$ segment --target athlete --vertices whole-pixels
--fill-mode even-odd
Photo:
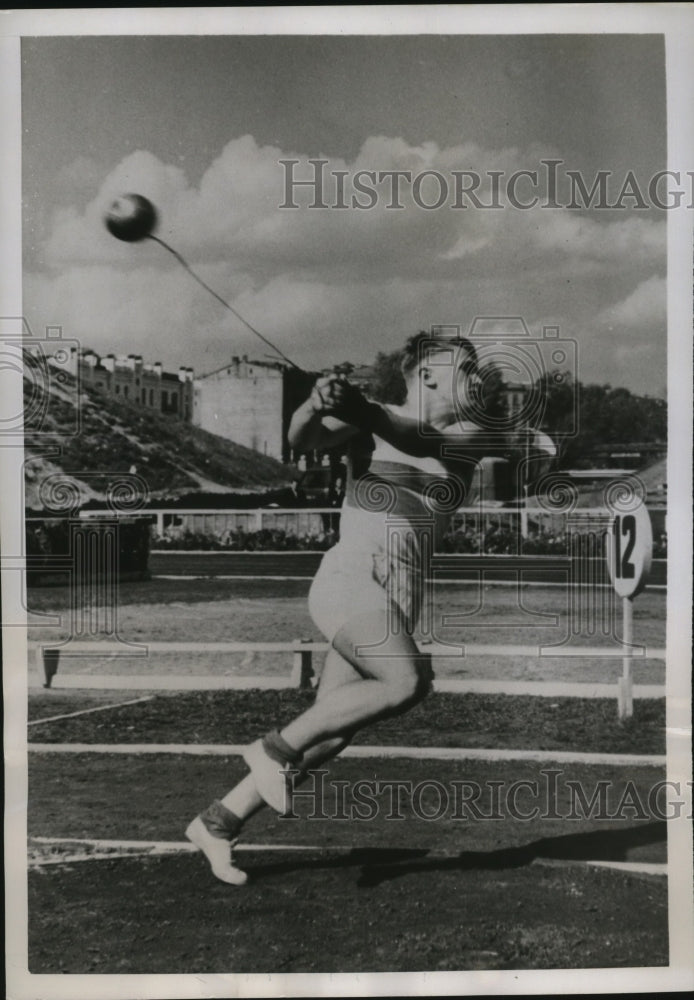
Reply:
[[[240,886],[248,876],[235,865],[231,849],[247,819],[266,804],[281,814],[289,809],[292,775],[300,778],[344,749],[358,730],[376,720],[404,712],[420,701],[432,687],[431,657],[420,652],[412,636],[425,600],[428,554],[446,529],[452,511],[463,504],[476,465],[484,455],[510,454],[519,443],[489,433],[469,419],[479,386],[478,360],[473,343],[464,339],[444,339],[421,333],[407,341],[401,361],[408,394],[403,406],[384,406],[370,402],[343,379],[332,375],[318,380],[308,400],[294,413],[289,430],[290,445],[297,450],[319,450],[345,445],[348,457],[346,492],[341,512],[340,542],[326,553],[310,590],[309,607],[313,620],[332,644],[322,672],[314,705],[296,718],[247,747],[243,756],[251,772],[233,789],[192,821],[185,835],[205,854],[216,877]]]

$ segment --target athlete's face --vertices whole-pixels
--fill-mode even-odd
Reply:
[[[442,419],[448,418],[450,422],[462,419],[470,418],[474,403],[481,383],[476,362],[472,354],[464,347],[433,354],[430,359],[430,370],[433,374],[434,391],[436,396],[434,408],[437,416]]]
[[[474,356],[464,348],[460,348],[457,353],[457,360],[455,378],[455,396],[456,416],[460,415],[464,418],[469,418],[479,400],[479,396],[482,384],[477,363]]]

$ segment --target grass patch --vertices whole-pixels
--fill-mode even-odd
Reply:
[[[406,714],[363,729],[354,740],[356,744],[495,748],[613,753],[660,754],[665,753],[665,706],[663,700],[637,699],[632,718],[619,722],[615,699],[548,698],[544,697],[441,693],[432,695]],[[276,724],[284,724],[313,703],[313,693],[291,690],[261,691],[182,692],[159,695],[151,701],[34,727],[28,733],[32,741],[46,743],[243,743],[251,741]],[[42,692],[31,697],[30,718],[57,714],[54,693]],[[112,701],[127,700],[128,692],[110,693]],[[60,711],[71,711],[69,698],[63,698]],[[83,695],[73,695],[75,704],[86,707]]]

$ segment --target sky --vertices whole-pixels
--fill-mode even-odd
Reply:
[[[103,227],[104,208],[122,192],[139,192],[152,200],[160,214],[157,234],[182,254],[201,277],[301,367],[316,369],[348,360],[368,364],[378,352],[395,350],[412,333],[439,323],[477,331],[476,317],[519,317],[534,339],[549,325],[575,347],[575,375],[583,381],[625,386],[636,393],[666,394],[666,215],[649,198],[623,197],[619,208],[569,208],[568,171],[579,172],[589,190],[599,171],[610,171],[606,204],[614,205],[630,170],[644,194],[652,177],[667,166],[664,45],[660,35],[595,35],[483,36],[256,36],[23,38],[22,51],[24,313],[34,331],[60,324],[63,334],[100,353],[137,353],[170,369],[189,364],[198,374],[220,367],[233,355],[263,356],[269,351],[155,243],[118,243]],[[343,172],[347,208],[310,208],[310,191],[295,189],[295,209],[284,207],[287,169],[282,160],[297,160],[296,178],[312,177],[309,159],[326,159],[324,204],[339,203],[333,172]],[[373,208],[350,207],[358,171],[407,171],[420,187],[401,181],[400,209],[393,208],[389,181],[376,185]],[[482,208],[465,196],[456,209],[455,173],[481,177],[477,198],[494,205],[491,175],[498,177],[496,208]],[[540,195],[534,208],[513,207],[508,178],[522,170],[539,172],[536,189],[526,175],[516,183],[519,203]],[[547,159],[559,160],[556,208],[547,205]],[[495,319],[504,336],[519,325]]]

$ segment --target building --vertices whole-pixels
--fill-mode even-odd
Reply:
[[[527,404],[527,398],[530,390],[528,385],[520,383],[506,383],[503,389],[505,400],[506,416],[509,418],[517,418],[523,411]]]
[[[232,358],[229,364],[197,378],[194,385],[193,423],[203,429],[236,442],[268,456],[281,459],[283,422],[282,413],[284,370],[280,364],[262,361],[249,361],[247,356]]]
[[[286,462],[299,458],[291,453],[287,439],[287,432],[293,412],[309,394],[316,375],[289,367],[281,362],[251,360],[246,355],[232,358],[228,364],[196,379],[194,385],[193,410],[193,423],[203,429],[236,442],[277,460]]]
[[[141,355],[117,356],[111,353],[103,357],[88,349],[77,350],[71,347],[69,369],[74,376],[78,377],[81,385],[118,400],[188,422],[192,422],[193,412],[193,387],[194,373],[191,367],[179,367],[177,374],[164,371],[161,363],[145,364]]]

